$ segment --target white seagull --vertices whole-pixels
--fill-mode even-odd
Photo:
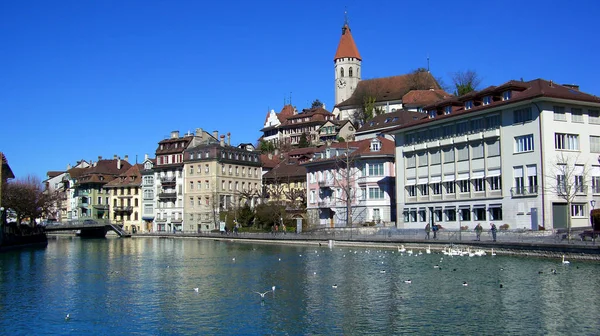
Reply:
[[[199,292],[199,288],[195,287],[197,288],[193,288],[195,292]]]
[[[463,282],[463,286],[468,286],[468,283],[467,282]]]
[[[337,284],[333,284],[335,285],[331,285],[333,286],[331,287],[335,289],[338,288]]]
[[[263,298],[264,299],[266,294],[272,291],[271,290],[267,291],[263,293],[259,292],[254,292],[260,295],[262,299]]]
[[[408,279],[410,280],[405,280],[404,283],[409,284],[413,283],[412,282],[412,280]]]
[[[66,314],[65,320],[69,320],[70,318],[70,314]]]

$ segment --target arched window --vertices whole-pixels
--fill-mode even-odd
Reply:
[[[340,69],[340,77],[344,77],[344,69],[342,66]]]
[[[357,67],[357,77],[361,78],[360,77],[360,67]]]
[[[349,77],[353,77],[353,69],[351,66],[349,69]]]
[[[134,220],[136,220],[137,222],[138,218],[138,212],[135,212],[134,215]]]

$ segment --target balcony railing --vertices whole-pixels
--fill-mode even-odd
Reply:
[[[109,205],[105,204],[96,204],[92,206],[97,209],[102,209],[107,210],[109,209]]]
[[[323,188],[327,188],[335,186],[333,185],[335,184],[333,179],[327,179],[319,181],[318,182],[319,187]]]
[[[513,197],[517,197],[534,196],[538,195],[538,188],[537,184],[532,186],[528,186],[514,187],[510,189],[511,195]]]
[[[131,206],[116,206],[115,208],[114,206],[114,211],[117,212],[131,212],[133,211],[133,207]]]
[[[318,207],[328,207],[335,206],[335,201],[333,200],[329,200],[328,199],[324,200],[318,201]]]
[[[162,185],[174,185],[176,182],[176,178],[174,177],[161,177],[160,180]]]
[[[169,198],[176,198],[176,192],[160,192],[158,195],[159,198],[164,198],[162,199]]]

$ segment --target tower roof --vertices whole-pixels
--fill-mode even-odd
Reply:
[[[342,34],[334,59],[334,61],[341,58],[356,58],[362,61],[361,57],[351,34],[351,31],[349,26],[346,22],[342,28]]]

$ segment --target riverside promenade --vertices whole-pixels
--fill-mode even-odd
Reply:
[[[167,233],[163,232],[134,234],[133,237],[161,237],[210,239],[245,242],[292,244],[310,244],[328,246],[330,241],[336,246],[355,246],[393,248],[404,244],[406,248],[424,248],[429,245],[432,250],[440,250],[448,246],[469,246],[489,250],[493,248],[496,253],[545,257],[559,257],[565,254],[571,258],[580,259],[600,260],[600,242],[593,240],[581,240],[579,236],[580,231],[573,231],[571,239],[566,239],[565,232],[514,230],[505,230],[497,232],[497,241],[493,242],[490,232],[483,232],[480,242],[476,240],[475,232],[443,230],[439,231],[436,238],[425,239],[425,230],[385,228],[363,228],[339,229],[323,229],[299,233],[252,233],[242,232],[237,234],[233,233],[205,232],[200,233],[186,232]]]

